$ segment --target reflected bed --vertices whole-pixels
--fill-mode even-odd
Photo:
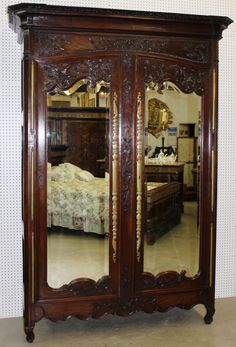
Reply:
[[[48,228],[58,226],[66,229],[75,230],[101,235],[105,235],[109,233],[109,183],[108,179],[102,178],[96,178],[89,173],[71,164],[67,163],[54,168],[48,167],[47,205],[48,209],[47,224]],[[179,223],[181,214],[180,210],[179,193],[180,186],[178,182],[172,182],[168,183],[162,182],[147,182],[146,210],[147,212],[146,225],[147,241],[150,245],[155,241],[156,235],[165,229],[165,231],[172,225]]]
[[[102,235],[108,233],[109,200],[108,197],[108,182],[101,178],[94,178],[94,180],[90,182],[82,181],[75,179],[67,182],[57,181],[49,181],[47,198],[48,202],[48,227],[55,226],[88,232]]]

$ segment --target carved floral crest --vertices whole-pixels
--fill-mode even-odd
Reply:
[[[80,79],[87,78],[90,82],[90,86],[95,88],[96,82],[103,80],[107,82],[111,82],[112,76],[112,63],[111,59],[98,59],[96,60],[89,60],[79,61],[67,63],[51,64],[47,63],[43,63],[44,85],[44,90],[49,91],[55,88],[61,90],[65,90],[70,88],[74,83]]]
[[[188,94],[194,92],[200,96],[204,94],[204,89],[206,78],[207,78],[208,70],[203,68],[195,69],[184,66],[178,64],[166,63],[162,62],[152,59],[145,59],[143,62],[144,75],[144,79],[146,83],[152,82],[158,86],[158,89],[163,89],[163,83],[166,81],[170,81],[176,84],[184,93]]]

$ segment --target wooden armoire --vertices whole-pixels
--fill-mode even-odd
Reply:
[[[22,72],[24,128],[23,135],[23,201],[24,239],[24,286],[25,300],[24,319],[27,342],[34,341],[34,324],[44,317],[54,321],[73,316],[83,319],[90,317],[98,318],[108,313],[125,316],[138,311],[152,312],[163,311],[175,306],[186,309],[202,303],[207,310],[204,319],[207,324],[212,322],[214,311],[216,218],[217,153],[218,42],[221,38],[222,32],[233,20],[225,17],[55,6],[23,3],[8,7],[10,25],[18,35],[19,42],[23,47]],[[201,123],[198,140],[200,149],[198,201],[182,201],[179,180],[168,182],[148,182],[145,172],[145,150],[148,139],[147,97],[150,90],[162,97],[181,97],[189,105],[189,98],[197,98],[200,109],[192,109],[192,113],[200,113]],[[105,158],[93,156],[94,164],[106,162],[106,177],[95,177],[87,172],[86,168],[69,163],[52,167],[48,161],[48,95],[56,95],[59,100],[69,99],[78,100],[77,92],[80,85],[85,85],[87,93],[106,92],[109,97],[109,114],[107,126]],[[99,251],[106,253],[104,270],[100,271],[94,258]],[[75,231],[72,225],[60,222],[66,218],[80,221]],[[74,258],[83,253],[81,241],[85,242],[89,257]],[[73,238],[70,247],[77,246],[72,252],[64,251],[69,237]],[[154,117],[163,117],[164,124],[165,109],[154,111]],[[155,239],[151,245],[145,241],[151,229]],[[95,202],[107,205],[95,215]],[[71,193],[74,198],[71,210],[67,208],[66,197],[71,198]],[[69,278],[59,278],[62,273],[68,274],[73,269],[76,273]],[[83,217],[74,207],[83,203]],[[175,213],[170,226],[166,213],[170,216]],[[55,248],[60,234],[60,252]],[[106,187],[98,193],[96,189],[99,184]],[[90,203],[79,201],[84,195]],[[98,251],[90,245],[98,242]],[[67,167],[73,168],[68,179]],[[86,141],[94,141],[91,133]],[[53,199],[52,194],[57,195],[57,205]],[[76,116],[82,123],[80,111]],[[100,237],[96,235],[98,222]],[[61,271],[57,272],[57,262]],[[76,193],[71,192],[76,187]]]

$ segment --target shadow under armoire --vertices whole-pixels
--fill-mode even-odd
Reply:
[[[24,273],[25,306],[24,317],[27,341],[33,342],[35,323],[44,317],[54,321],[73,316],[83,319],[89,317],[98,318],[108,313],[125,316],[138,311],[152,312],[163,311],[175,306],[186,309],[202,303],[206,308],[205,323],[211,323],[214,311],[216,214],[218,41],[223,31],[233,21],[226,17],[51,6],[40,4],[17,4],[8,8],[10,25],[18,34],[19,41],[23,46],[23,173]],[[195,135],[198,152],[198,162],[191,175],[197,175],[196,185],[197,193],[192,201],[185,201],[182,191],[185,162],[178,162],[175,155],[179,126],[184,123],[195,124]],[[174,148],[172,153],[160,150],[158,157],[152,158],[150,153],[158,147],[161,137],[163,146]],[[147,171],[151,166],[157,174],[153,179],[147,179]]]

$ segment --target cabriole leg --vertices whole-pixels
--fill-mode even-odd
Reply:
[[[27,342],[32,343],[34,340],[35,336],[33,331],[34,327],[35,326],[30,326],[32,327],[25,327],[26,338]]]
[[[213,316],[215,312],[215,310],[214,306],[205,306],[207,311],[206,316],[205,314],[204,320],[206,324],[211,324],[213,320]]]

